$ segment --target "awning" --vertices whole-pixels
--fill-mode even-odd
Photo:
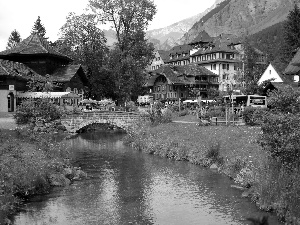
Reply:
[[[17,92],[17,98],[68,98],[70,99],[79,98],[77,99],[81,98],[80,96],[74,93],[70,92],[28,92],[20,93],[22,92]]]

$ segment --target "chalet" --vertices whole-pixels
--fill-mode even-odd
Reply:
[[[258,81],[258,84],[260,84],[265,81],[273,79],[272,80],[272,82],[284,82],[284,79],[282,78],[282,74],[278,72],[274,66],[270,63],[269,65],[262,75]]]
[[[27,82],[34,77],[39,76],[47,76],[51,82],[55,85],[54,91],[61,92],[71,92],[83,95],[86,90],[88,85],[88,81],[84,71],[81,65],[71,65],[72,59],[54,50],[45,39],[36,34],[32,34],[27,38],[25,39],[13,48],[0,52],[0,111],[4,112],[15,111],[18,94],[27,90]]]
[[[153,71],[149,71],[150,77],[144,86],[149,88],[149,93],[153,95],[154,100],[174,100],[192,98],[196,98],[195,92],[197,92],[204,98],[208,97],[208,90],[211,88],[218,89],[218,75],[217,75],[203,67],[192,64],[183,66],[164,65]]]
[[[300,49],[299,49],[283,73],[287,76],[293,77],[292,78],[295,82],[299,82],[300,68]]]

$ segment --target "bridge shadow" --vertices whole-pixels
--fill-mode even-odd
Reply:
[[[79,129],[76,133],[96,132],[116,133],[126,133],[126,131],[125,129],[112,124],[106,123],[91,123],[93,124],[89,124]]]

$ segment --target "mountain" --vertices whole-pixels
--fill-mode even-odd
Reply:
[[[196,37],[198,33],[204,30],[211,36],[217,36],[221,34],[231,34],[237,36],[245,36],[257,33],[258,32],[273,25],[286,20],[289,11],[293,9],[294,2],[299,3],[300,0],[226,0],[221,2],[220,2],[197,22],[192,27],[180,40],[179,43],[188,43]]]
[[[183,35],[190,30],[191,27],[204,16],[225,0],[216,0],[216,2],[211,7],[207,9],[203,12],[196,15],[180,21],[166,27],[147,31],[146,33],[148,38],[154,45],[156,49],[167,50],[168,50],[178,44]],[[154,42],[152,41],[155,40]],[[159,42],[156,41],[158,40]]]

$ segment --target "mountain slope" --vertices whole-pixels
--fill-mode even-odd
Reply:
[[[194,39],[200,31],[204,30],[211,36],[217,36],[221,34],[232,34],[238,36],[243,36],[256,33],[275,24],[285,20],[290,10],[293,8],[294,0],[225,0],[219,4],[196,23],[193,26],[183,37],[180,41],[180,43],[188,43]],[[300,0],[296,0],[298,4]]]
[[[151,42],[152,39],[159,40],[160,43],[155,42],[154,44],[157,49],[168,50],[171,48],[168,46],[174,47],[179,41],[185,33],[189,31],[192,26],[203,17],[212,10],[219,4],[227,0],[216,0],[216,1],[211,7],[207,9],[203,12],[196,15],[183,20],[166,27],[147,31],[147,36]]]

